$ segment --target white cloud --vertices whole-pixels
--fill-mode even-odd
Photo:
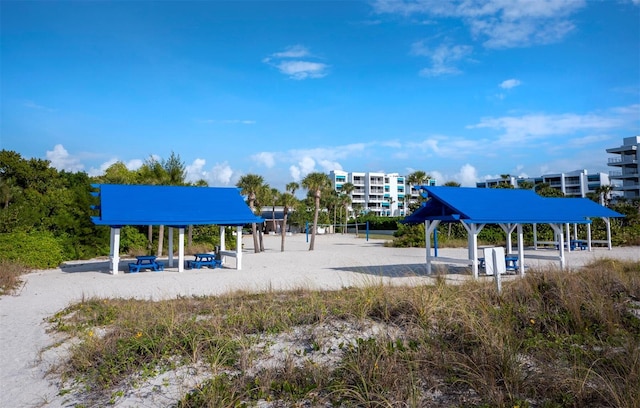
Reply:
[[[272,168],[275,164],[275,160],[274,153],[268,152],[261,152],[251,156],[253,160],[263,165],[268,168]]]
[[[411,54],[419,56],[425,56],[431,59],[431,67],[422,69],[419,75],[431,77],[460,74],[462,71],[456,65],[467,58],[473,52],[473,47],[466,45],[450,45],[448,40],[434,48],[429,48],[424,40],[413,43],[411,49]]]
[[[298,181],[305,177],[306,175],[315,171],[315,165],[316,163],[314,159],[308,156],[305,156],[295,165],[290,166],[290,173],[294,181]]]
[[[499,86],[500,88],[507,89],[511,89],[521,85],[521,81],[520,81],[516,79],[510,79],[503,81]]]
[[[321,78],[327,75],[327,71],[328,65],[322,63],[296,60],[294,61],[283,61],[275,65],[280,71],[280,72],[296,80],[301,80],[309,78]]]
[[[207,172],[203,169],[206,164],[206,159],[197,158],[189,165],[185,165],[186,175],[185,180],[192,183],[196,182],[200,180],[207,180],[208,176]]]
[[[64,170],[70,172],[76,172],[84,170],[84,166],[77,157],[71,156],[63,146],[62,144],[58,144],[50,151],[46,151],[46,157],[50,162],[50,166],[59,170]]]
[[[290,170],[290,174],[293,180],[296,181],[296,182],[301,180],[301,175],[300,170],[297,166],[293,165],[291,165],[289,169]]]
[[[329,172],[333,170],[342,170],[342,167],[340,163],[329,160],[320,160],[318,163],[322,168],[324,172]]]
[[[212,168],[207,180],[211,186],[222,185],[226,186],[229,185],[234,172],[226,161],[223,163],[218,163]]]
[[[328,74],[329,65],[317,61],[318,58],[311,54],[307,48],[301,45],[286,47],[285,51],[273,53],[268,57],[264,58],[263,62],[276,68],[283,74],[294,80],[302,80],[312,78],[322,78]]]
[[[301,45],[288,46],[285,51],[279,52],[272,54],[272,58],[299,58],[306,57],[311,55],[308,49]]]
[[[129,170],[136,170],[140,168],[144,163],[144,161],[140,159],[133,159],[125,163],[126,168]]]
[[[414,15],[424,15],[434,18],[459,18],[463,20],[473,35],[483,40],[486,47],[499,48],[527,46],[535,44],[544,44],[559,41],[575,28],[568,17],[586,5],[585,0],[423,0],[378,0],[373,3],[374,10],[381,14],[396,14],[408,17]]]
[[[471,164],[466,164],[461,167],[460,171],[456,174],[455,179],[463,186],[475,186],[476,181],[478,180],[477,171]]]

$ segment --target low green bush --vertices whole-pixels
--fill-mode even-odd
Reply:
[[[13,261],[31,268],[35,268],[39,269],[56,267],[64,261],[63,248],[59,241],[50,232],[40,232],[36,231],[28,233],[21,231],[8,233],[0,234],[0,260]]]

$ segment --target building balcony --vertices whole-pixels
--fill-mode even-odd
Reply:
[[[626,172],[618,171],[610,171],[609,174],[610,177],[621,178],[636,178],[640,175],[637,170],[635,171],[624,171]]]

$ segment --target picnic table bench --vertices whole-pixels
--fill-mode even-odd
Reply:
[[[588,249],[587,245],[587,242],[588,241],[575,239],[570,241],[571,250],[575,250],[575,249],[579,248],[582,250],[586,250]]]
[[[146,269],[156,271],[164,271],[164,263],[157,261],[155,256],[137,256],[137,263],[128,263],[130,273],[136,273]]]
[[[190,269],[195,268],[199,269],[205,266],[210,266],[208,267],[214,268],[218,267],[222,268],[222,264],[221,260],[216,258],[216,254],[204,253],[194,254],[195,259],[187,261],[187,268]]]

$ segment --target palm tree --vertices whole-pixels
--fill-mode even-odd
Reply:
[[[352,202],[351,198],[350,196],[346,194],[342,194],[339,198],[340,199],[340,203],[344,209],[345,211],[344,228],[342,229],[342,233],[344,234],[346,230],[347,227],[348,209]]]
[[[297,201],[297,200],[293,194],[289,192],[284,192],[279,197],[279,202],[283,207],[283,219],[281,233],[281,252],[284,252],[286,231],[287,225],[288,215],[289,209],[294,207]],[[295,191],[296,187],[292,189]]]
[[[614,189],[614,186],[610,184],[606,185],[600,185],[600,186],[596,188],[595,192],[598,194],[601,204],[608,207],[610,203],[611,199],[611,194]]]
[[[262,208],[266,206],[267,204],[272,203],[272,191],[271,187],[267,184],[263,184],[256,192],[256,197],[255,204],[256,210],[260,215],[262,212]],[[260,252],[264,252],[264,243],[263,236],[266,231],[267,225],[265,222],[258,231],[258,235],[259,241]],[[275,214],[275,208],[274,211]]]
[[[275,208],[277,204],[278,200],[279,202],[280,192],[275,188],[271,188],[267,198],[268,198],[272,205],[272,228],[275,233],[277,229],[276,227],[275,212]]]
[[[241,189],[241,194],[247,196],[247,200],[251,211],[255,213],[254,204],[256,199],[256,195],[259,189],[264,183],[263,177],[255,174],[247,174],[242,176],[236,184],[237,187]],[[254,244],[254,249],[255,253],[260,252],[258,241],[257,230],[256,223],[252,223],[252,232]]]
[[[315,172],[307,175],[302,181],[302,186],[313,194],[315,206],[314,215],[313,227],[309,250],[313,250],[315,241],[320,203],[321,194],[324,189],[331,185],[331,182],[329,178],[325,173]]]
[[[420,206],[418,205],[422,202],[423,198],[419,195],[416,202],[411,202],[411,192],[415,189],[417,193],[416,186],[423,185],[429,180],[431,179],[431,176],[424,172],[418,170],[408,175],[406,179],[407,183],[409,186],[409,195],[410,199],[409,203],[411,212]]]
[[[348,198],[348,202],[343,198],[341,201],[345,209],[345,223],[344,227],[343,232],[344,233],[347,227],[348,213],[348,209],[352,202],[351,195],[355,188],[354,184],[350,182],[347,182],[342,185],[342,187],[340,191],[343,196]]]
[[[461,187],[461,184],[455,181],[448,181],[444,183],[443,186],[454,187]]]
[[[286,185],[286,191],[295,196],[295,193],[300,187],[299,183],[295,182],[291,182]]]

